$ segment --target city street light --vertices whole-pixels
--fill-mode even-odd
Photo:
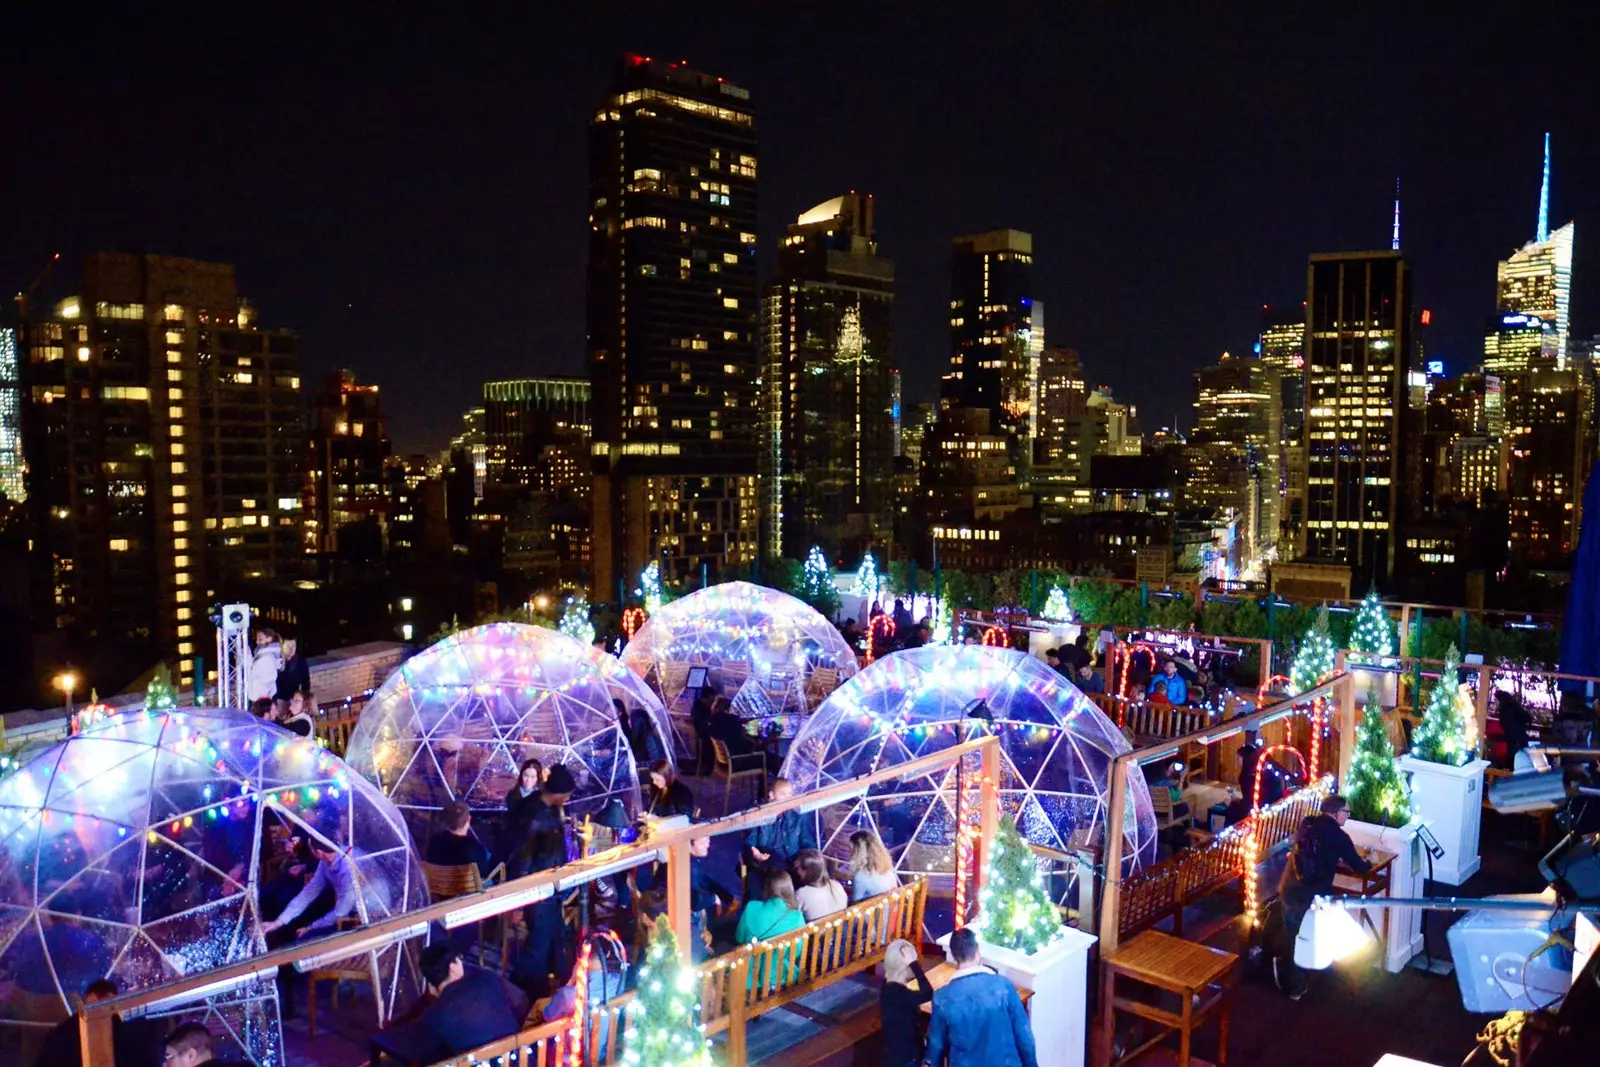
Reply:
[[[69,716],[73,709],[72,695],[78,683],[78,678],[71,669],[60,671],[53,681],[55,685],[64,695]]]

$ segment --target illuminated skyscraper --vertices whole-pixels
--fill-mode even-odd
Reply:
[[[758,542],[757,453],[758,393],[756,239],[756,122],[746,89],[684,66],[627,55],[590,126],[590,243],[587,303],[588,362],[593,389],[594,592],[598,600],[614,601],[649,561],[659,562],[664,581],[681,582],[754,560]]]
[[[1067,448],[1069,420],[1084,413],[1089,397],[1080,356],[1075,349],[1053,346],[1043,348],[1038,375],[1038,415],[1034,446],[1035,464],[1052,464],[1059,461]]]
[[[1405,445],[1401,417],[1411,345],[1411,289],[1409,267],[1399,251],[1383,251],[1312,255],[1308,267],[1306,377],[1306,513],[1299,546],[1302,557],[1349,564],[1357,586],[1373,581],[1385,587],[1393,581]]]
[[[1550,177],[1550,144],[1546,133],[1543,177],[1535,238],[1499,264],[1497,278],[1497,308],[1501,314],[1498,326],[1492,321],[1485,341],[1485,369],[1502,374],[1528,369],[1534,359],[1553,353],[1559,367],[1564,367],[1570,354],[1570,320],[1574,235],[1574,223],[1570,222],[1552,232],[1548,230]],[[1553,336],[1546,338],[1531,330],[1525,318],[1515,319],[1516,315],[1535,317],[1547,325]]]
[[[1032,438],[1036,433],[1039,368],[1044,342],[1043,306],[1033,301],[1033,251],[1031,234],[1004,229],[954,239],[952,251],[950,316],[952,349],[951,368],[945,379],[942,398],[945,406],[981,407],[989,411],[993,430],[1013,439],[1012,455],[1020,477],[1025,478]]]
[[[316,552],[355,551],[354,538],[362,538],[361,550],[372,556],[383,553],[393,504],[387,471],[392,449],[377,384],[358,385],[352,371],[342,370],[329,375],[314,398],[306,477],[308,519],[306,524],[309,548]]]
[[[1279,486],[1282,502],[1279,508],[1280,538],[1284,544],[1298,544],[1305,504],[1304,464],[1305,374],[1305,308],[1303,304],[1295,307],[1274,309],[1263,307],[1261,327],[1257,343],[1259,355],[1263,363],[1276,369],[1279,377],[1282,438],[1279,460]]]
[[[589,495],[591,475],[589,459],[591,384],[587,378],[549,377],[487,382],[483,388],[487,483],[519,486],[545,492]]]
[[[897,369],[892,348],[893,262],[876,255],[873,197],[851,193],[815,206],[790,225],[779,249],[779,279],[768,288],[765,306],[763,393],[763,550],[768,557],[802,557],[811,545],[819,545],[833,558],[851,558],[891,537],[893,518],[893,484],[889,476],[895,458]]]
[[[16,333],[10,328],[0,327],[0,493],[15,504],[26,501],[25,468],[22,435],[21,382]]]
[[[1552,365],[1509,376],[1505,381],[1506,485],[1512,553],[1529,564],[1559,564],[1575,547],[1583,487],[1592,457],[1590,430],[1592,391],[1590,375],[1582,368],[1558,369]]]
[[[1241,358],[1224,353],[1218,363],[1195,373],[1195,428],[1189,439],[1190,479],[1186,486],[1187,502],[1200,507],[1231,510],[1243,519],[1247,540],[1244,564],[1274,556],[1279,539],[1279,471],[1282,430],[1281,391],[1278,369],[1257,359]]]

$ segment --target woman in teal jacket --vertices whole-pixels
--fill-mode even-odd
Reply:
[[[786,870],[772,870],[767,873],[764,881],[765,899],[747,901],[741,913],[736,932],[736,939],[742,944],[773,939],[799,929],[805,925],[805,917],[797,905],[792,878]],[[792,946],[784,950],[783,970],[776,983],[781,986],[791,980],[793,965]],[[767,982],[764,966],[758,964],[751,972],[750,987]]]

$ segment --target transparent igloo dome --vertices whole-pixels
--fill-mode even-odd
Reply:
[[[651,753],[671,758],[670,732],[662,706],[647,686],[613,657],[556,630],[515,623],[495,623],[454,633],[409,660],[385,682],[362,712],[345,755],[352,768],[377,785],[404,812],[418,843],[425,842],[443,805],[457,800],[485,814],[502,812],[523,760],[537,758],[547,771],[558,761],[572,773],[578,785],[567,812],[577,815],[596,813],[613,797],[621,799],[630,817],[639,810],[641,783],[626,729],[641,710]]]
[[[639,629],[623,650],[621,661],[649,683],[669,710],[680,735],[681,752],[693,751],[688,718],[695,691],[690,682],[727,696],[735,713],[746,719],[802,715],[815,709],[839,684],[857,673],[857,656],[829,620],[801,600],[770,588],[738,580],[708,587],[666,604]]]
[[[402,818],[382,795],[319,745],[238,709],[199,708],[118,714],[43,752],[0,783],[0,1025],[11,1030],[64,1018],[90,981],[111,975],[126,992],[264,953],[258,887],[271,876],[273,841],[286,832],[349,852],[360,882],[359,919],[372,922],[427,904],[427,892]],[[194,1018],[201,1010],[214,1033],[229,1034],[256,1064],[283,1064],[276,986],[269,978],[173,1012]],[[417,993],[416,976],[408,957],[395,946],[366,958],[387,1012]]]
[[[950,747],[989,728],[999,736],[1002,754],[1000,804],[1029,841],[1058,850],[1104,843],[1112,759],[1130,747],[1118,728],[1072,685],[1037,659],[1019,651],[978,646],[929,646],[898,652],[880,659],[838,689],[812,716],[790,750],[782,772],[801,793],[867,774]],[[947,877],[954,871],[955,765],[936,772],[876,786],[867,796],[820,812],[820,838],[832,855],[848,855],[848,833],[865,825],[877,831],[902,873]],[[1133,774],[1124,826],[1128,870],[1154,860],[1156,845],[1155,820],[1145,779]]]

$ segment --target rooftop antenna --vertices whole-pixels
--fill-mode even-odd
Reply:
[[[1395,183],[1395,194],[1393,216],[1392,242],[1391,249],[1398,251],[1400,247],[1400,181],[1397,176]]]
[[[1548,210],[1550,179],[1550,135],[1547,131],[1544,136],[1544,150],[1543,171],[1536,236],[1536,241],[1541,242],[1548,240],[1549,233],[1548,222]]]

